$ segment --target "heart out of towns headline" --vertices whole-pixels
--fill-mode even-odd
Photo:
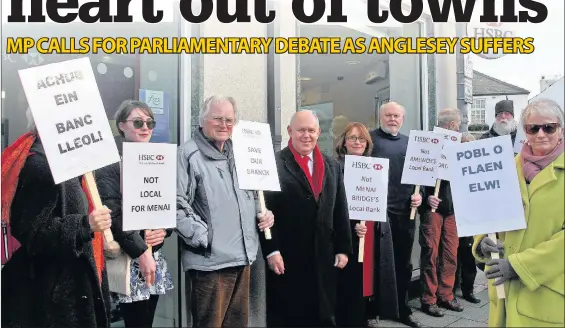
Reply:
[[[61,155],[89,145],[94,144],[103,140],[101,131],[87,133],[80,137],[76,137],[70,141],[58,143],[58,148]],[[77,70],[69,73],[62,73],[58,75],[48,76],[42,79],[37,82],[37,89],[40,90],[58,86],[58,85],[71,83],[75,81],[84,79],[81,71]],[[59,135],[74,130],[90,126],[94,123],[91,114],[88,114],[68,120],[56,123],[55,127]],[[79,96],[76,90],[70,92],[62,93],[53,95],[54,101],[57,106],[62,106],[79,101]]]
[[[41,37],[36,39],[29,37],[8,37],[6,41],[5,49],[7,54],[26,54],[31,50],[44,54],[96,54],[100,53],[113,54],[265,54],[269,53],[282,54],[434,54],[453,54],[457,51],[463,54],[499,53],[510,54],[529,54],[534,52],[533,37],[465,37],[461,38],[439,37],[420,37],[416,38],[406,37],[359,38],[323,37],[278,37],[274,38],[260,37],[204,37],[200,38],[172,37],[137,38],[113,37],[61,37],[57,38]]]
[[[132,205],[132,212],[143,212],[148,211],[146,212],[166,211],[170,210],[170,204],[155,204],[147,205],[141,204],[143,205]],[[140,198],[148,198],[152,199],[161,198],[161,190],[140,190]],[[159,184],[159,177],[144,177],[143,180],[144,184]],[[144,156],[143,154],[139,156]]]
[[[461,168],[463,176],[470,175],[474,175],[489,172],[498,171],[503,169],[502,161],[493,161],[491,162],[481,163],[474,166],[465,166]],[[491,180],[473,183],[469,183],[469,192],[478,192],[500,188],[500,181],[497,179]],[[457,160],[465,159],[468,160],[475,158],[487,157],[492,154],[485,148],[480,148],[457,153]],[[500,154],[504,149],[499,145],[495,145],[491,151],[495,154]]]

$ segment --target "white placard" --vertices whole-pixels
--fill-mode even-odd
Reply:
[[[435,126],[433,132],[438,133],[443,135],[442,151],[440,155],[437,160],[437,179],[449,180],[448,166],[447,159],[445,154],[446,144],[460,143],[461,141],[462,134],[458,132]]]
[[[35,123],[43,144],[53,178],[56,184],[120,161],[119,155],[91,66],[89,57],[20,70],[19,74]]]
[[[177,146],[173,144],[136,142],[123,142],[123,151],[122,179],[123,187],[122,198],[123,231],[138,230],[172,228],[176,227],[176,188]]]
[[[346,155],[345,157],[344,180],[350,219],[364,221],[375,221],[386,222],[386,214],[388,190],[389,159],[360,156]]]
[[[435,186],[437,175],[437,158],[441,156],[443,135],[437,133],[415,130],[411,130],[409,136],[409,140],[403,170],[401,184],[428,186]]]
[[[515,139],[514,146],[513,150],[515,154],[517,154],[521,152],[523,145],[526,141],[526,137],[524,129],[522,125],[518,123],[517,130],[517,131]]]
[[[237,175],[238,177],[239,188],[245,190],[280,191],[280,185],[269,124],[265,123],[246,121],[239,121],[234,127],[232,135],[233,147]]]
[[[450,180],[454,209],[457,216],[457,228],[459,237],[524,229],[526,226],[511,138],[510,135],[479,140],[469,143],[454,144],[447,147],[447,154],[449,165]]]

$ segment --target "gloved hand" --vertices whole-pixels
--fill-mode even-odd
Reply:
[[[489,270],[485,271],[486,279],[494,279],[500,277],[500,279],[496,280],[493,284],[493,287],[504,283],[505,281],[517,278],[518,276],[510,263],[508,259],[494,259],[486,263],[487,266],[490,266]]]
[[[504,257],[504,247],[501,241],[497,239],[497,244],[495,244],[493,240],[488,237],[484,237],[481,241],[479,246],[480,250],[480,251],[484,257],[491,257],[491,253],[499,253],[499,257],[502,258]]]

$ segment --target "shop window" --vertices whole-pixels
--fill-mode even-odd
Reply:
[[[474,98],[473,101],[471,111],[471,124],[485,124],[486,118],[486,99],[482,98]]]

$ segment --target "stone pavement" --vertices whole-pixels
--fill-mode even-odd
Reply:
[[[461,297],[460,290],[456,295],[457,299],[465,308],[463,312],[456,312],[445,310],[443,317],[439,318],[430,316],[424,313],[420,309],[420,302],[419,298],[413,299],[408,303],[414,312],[414,316],[424,327],[488,327],[488,319],[489,303],[487,291],[487,281],[482,271],[478,270],[474,288],[475,296],[482,301],[478,304],[473,304],[466,301]],[[373,321],[370,322],[370,327],[407,327],[404,325],[395,321],[385,320],[380,320],[379,322]]]

